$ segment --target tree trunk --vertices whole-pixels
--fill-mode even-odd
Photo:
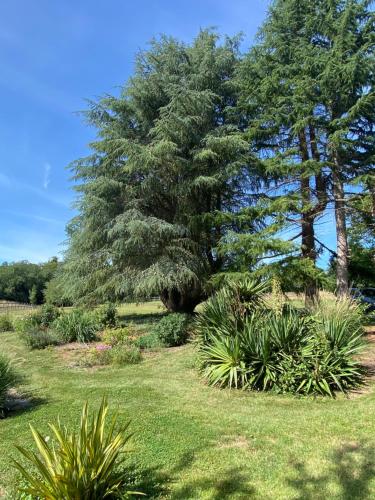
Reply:
[[[170,290],[166,289],[161,292],[160,297],[161,300],[167,309],[171,312],[189,313],[189,314],[193,313],[195,308],[204,298],[201,288],[192,288],[185,291],[180,291],[175,288]]]
[[[348,273],[348,246],[346,224],[346,216],[344,192],[343,182],[339,174],[339,164],[337,156],[335,158],[335,167],[332,172],[334,202],[335,208],[336,230],[337,252],[336,278],[337,294],[340,297],[347,296],[349,292]]]

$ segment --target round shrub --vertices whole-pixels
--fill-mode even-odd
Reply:
[[[189,334],[189,324],[191,320],[191,315],[180,313],[171,313],[160,320],[153,329],[153,332],[163,345],[170,347],[183,345],[187,341]]]

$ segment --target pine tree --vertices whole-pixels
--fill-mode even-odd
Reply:
[[[238,231],[237,213],[248,205],[251,159],[247,142],[243,136],[244,123],[236,108],[238,96],[232,79],[239,60],[238,39],[226,38],[221,45],[215,33],[203,30],[190,46],[166,37],[153,41],[149,50],[138,54],[135,72],[118,98],[109,96],[92,105],[85,118],[98,129],[98,140],[92,144],[93,154],[74,163],[73,168],[80,195],[77,205],[79,214],[68,227],[69,246],[64,267],[64,287],[75,300],[98,301],[109,298],[146,297],[157,293],[170,310],[191,311],[205,297],[207,280],[226,265],[225,257],[217,251],[218,242],[230,231]]]
[[[319,67],[316,63],[316,50],[309,44],[315,32],[309,22],[315,15],[313,3],[306,0],[289,0],[275,2],[264,25],[259,34],[258,42],[246,57],[239,73],[239,81],[242,91],[242,105],[249,116],[250,126],[247,132],[251,144],[261,160],[263,182],[259,191],[259,203],[268,205],[275,231],[289,233],[291,245],[285,245],[286,255],[277,264],[291,270],[295,266],[304,277],[306,302],[316,300],[319,272],[316,266],[317,253],[314,223],[324,212],[328,199],[327,190],[328,176],[318,143],[319,137],[317,118],[315,112],[317,101],[315,82]],[[301,243],[299,251],[294,242],[299,239]]]
[[[373,79],[374,53],[374,15],[368,10],[369,2],[349,0],[319,0],[315,2],[304,0],[276,0],[272,7],[268,18],[260,33],[260,40],[245,60],[240,73],[244,107],[253,120],[248,131],[249,138],[259,153],[264,173],[264,181],[260,195],[261,204],[267,202],[274,210],[274,218],[284,231],[294,225],[300,227],[291,239],[301,237],[301,265],[312,272],[306,275],[306,299],[314,299],[316,292],[314,270],[319,242],[315,236],[314,225],[327,209],[335,208],[337,242],[337,291],[340,296],[348,292],[348,250],[346,228],[346,206],[349,200],[346,191],[351,182],[359,183],[368,176],[373,167],[374,123],[373,119],[374,105]]]

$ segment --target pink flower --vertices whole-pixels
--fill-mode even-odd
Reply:
[[[105,344],[98,344],[96,347],[96,349],[100,351],[104,351],[113,348],[109,345]]]

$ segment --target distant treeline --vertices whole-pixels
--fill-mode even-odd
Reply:
[[[13,262],[9,263],[5,262],[0,265],[0,300],[7,300],[25,303],[40,304],[45,301],[46,293],[46,288],[56,274],[60,264],[56,256],[47,262],[39,264],[34,264],[27,261]]]

